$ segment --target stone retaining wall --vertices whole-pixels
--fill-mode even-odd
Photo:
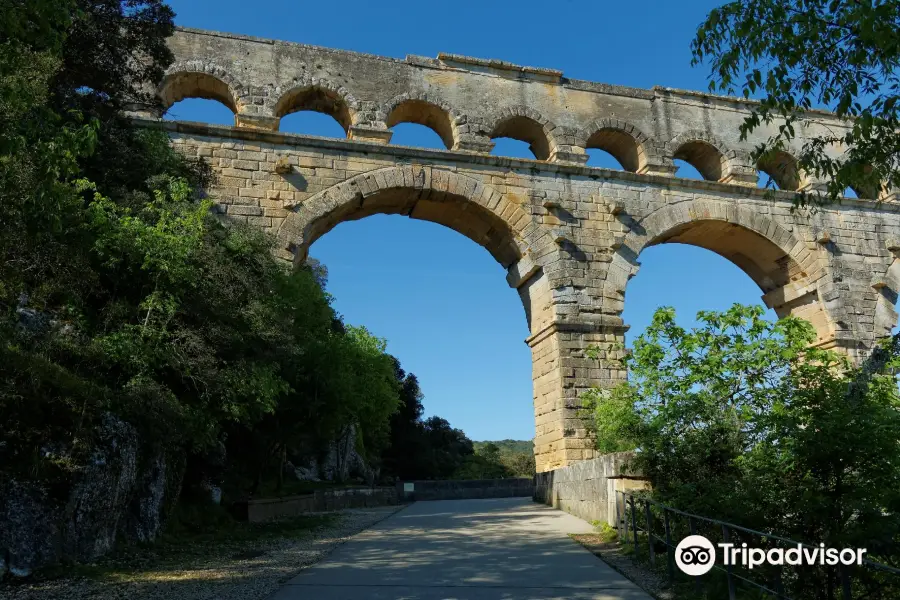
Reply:
[[[633,454],[625,452],[602,455],[596,458],[546,472],[536,474],[533,497],[535,501],[547,504],[590,522],[598,521],[613,524],[615,520],[615,491],[646,488],[647,484],[645,479],[626,469],[626,463]]]
[[[398,504],[398,497],[395,487],[378,487],[376,488],[352,488],[328,490],[318,490],[312,494],[266,499],[258,499],[236,504],[235,508],[238,518],[252,522],[261,522],[284,518],[288,518],[312,512],[376,506],[394,505]]]
[[[427,480],[407,482],[398,482],[397,487],[398,496],[406,500],[414,501],[431,500],[527,497],[534,495],[534,483],[532,479],[526,478],[509,478],[507,479],[475,480],[449,480],[433,481]],[[404,491],[405,486],[410,484],[414,487],[412,491]]]

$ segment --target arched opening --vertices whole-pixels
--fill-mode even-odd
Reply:
[[[330,116],[340,125],[345,136],[352,122],[352,116],[347,101],[334,91],[317,86],[304,86],[294,88],[285,93],[277,102],[274,113],[276,117],[282,118],[288,115],[303,111],[310,111]]]
[[[442,225],[466,236],[486,249],[504,268],[508,268],[523,257],[518,238],[502,218],[483,207],[461,196],[432,189],[427,197],[422,197],[421,190],[403,187],[383,190],[366,198],[361,202],[355,201],[345,203],[312,220],[304,231],[304,242],[309,245],[339,224],[377,214],[400,214],[414,219],[428,221]]]
[[[550,143],[548,137],[541,124],[527,116],[514,116],[500,122],[494,129],[490,136],[492,140],[498,138],[509,138],[526,143],[534,158],[538,160],[548,160],[550,156]],[[496,145],[492,154],[499,155],[498,146],[502,150],[506,144]]]
[[[763,156],[759,161],[757,167],[761,175],[758,182],[759,187],[772,187],[782,190],[797,191],[800,187],[800,177],[796,159],[785,151],[773,151]]]
[[[603,165],[607,168],[619,168],[631,172],[637,172],[645,162],[643,150],[634,138],[625,132],[617,129],[608,128],[599,130],[589,137],[586,143],[586,149],[591,158],[588,162],[589,166],[597,150],[602,151],[614,158],[618,166],[611,167]],[[609,162],[604,157],[603,162]]]
[[[234,115],[239,111],[235,97],[227,83],[210,74],[194,72],[181,72],[168,75],[162,82],[157,93],[165,111],[164,117],[172,120],[195,121],[226,125],[234,125]]]
[[[457,232],[435,223],[392,215],[377,214],[340,223],[311,246],[310,254],[328,267],[328,291],[334,295],[334,307],[350,324],[363,324],[376,335],[387,339],[387,351],[400,359],[403,368],[417,376],[424,398],[425,418],[436,415],[444,418],[473,440],[532,439],[535,435],[531,350],[522,341],[530,334],[518,294],[505,281],[506,272],[487,252]]]
[[[528,142],[506,137],[492,138],[494,145],[490,153],[491,155],[515,158],[519,158],[533,160],[537,159]]]
[[[849,198],[854,198],[870,200],[877,200],[880,195],[880,190],[874,186],[869,187],[857,186],[851,186],[846,189],[844,195]]]
[[[286,133],[340,138],[345,137],[346,133],[342,125],[333,117],[327,114],[310,110],[303,110],[292,113],[281,118],[279,125],[279,131]]]
[[[166,120],[202,122],[215,125],[234,126],[235,115],[230,108],[218,101],[198,98],[187,98],[171,105],[162,117]]]
[[[663,305],[675,308],[678,322],[682,327],[689,328],[697,324],[696,315],[699,311],[725,311],[734,304],[761,305],[759,287],[742,269],[723,256],[700,247],[679,243],[668,243],[646,248],[640,255],[641,268],[637,275],[628,284],[622,319],[631,327],[626,333],[626,342],[630,345],[650,325],[654,312]],[[766,318],[772,320],[778,319],[775,311],[769,308],[766,313]]]
[[[853,165],[852,168],[860,178],[865,180],[858,184],[849,187],[845,190],[844,195],[849,198],[856,198],[870,200],[878,200],[886,190],[884,184],[879,182],[873,185],[864,179],[871,177],[873,170],[871,165]]]
[[[704,180],[704,176],[691,164],[681,159],[675,159],[673,162],[676,168],[675,176],[681,178],[687,179]]]
[[[421,125],[413,123],[399,123],[391,128],[393,132],[390,142],[392,145],[407,146],[440,150],[446,150],[445,143],[437,133],[431,128]]]
[[[627,305],[624,315],[637,325],[631,335],[637,335],[646,325],[658,305],[673,305],[678,310],[680,305],[685,319],[692,319],[698,310],[723,310],[735,302],[746,304],[765,304],[772,319],[791,315],[808,320],[817,331],[817,341],[823,343],[833,338],[832,328],[814,286],[810,284],[809,273],[778,244],[749,228],[723,220],[701,219],[677,225],[656,236],[641,249],[641,268],[628,290],[629,301],[635,287],[646,291],[647,281],[637,284],[643,274],[654,273],[665,282],[652,281],[653,289],[666,289],[665,299],[651,307],[638,301],[639,313],[628,312]],[[739,271],[748,277],[737,277]]]
[[[722,179],[725,171],[725,159],[719,150],[711,144],[700,140],[694,140],[681,145],[674,154],[674,159],[685,161],[695,168],[705,180],[718,181]]]
[[[291,227],[300,257],[310,253],[329,268],[329,289],[335,293],[337,310],[351,323],[365,323],[375,334],[388,339],[388,351],[398,356],[404,367],[419,377],[427,413],[440,415],[465,431],[471,439],[530,439],[535,436],[531,351],[521,340],[529,335],[530,293],[525,285],[514,291],[507,282],[507,268],[520,260],[526,251],[511,224],[520,220],[517,214],[505,218],[507,207],[490,191],[473,184],[474,180],[428,167],[387,170],[365,175],[366,183],[351,179],[306,201],[297,214],[298,222]],[[467,190],[457,193],[442,191],[450,188]],[[418,189],[407,182],[418,181]]]
[[[609,169],[616,170],[626,170],[621,163],[614,155],[604,150],[597,148],[589,148],[585,150],[588,157],[586,166]]]
[[[454,135],[450,115],[443,109],[426,101],[411,99],[402,102],[395,106],[386,119],[386,126],[394,129],[396,133],[392,137],[392,143],[404,145],[423,145],[427,147],[434,147],[431,138],[423,130],[427,130],[439,137],[443,148],[449,149],[454,146]],[[413,141],[423,140],[429,144],[410,143],[406,140]],[[396,128],[400,124],[414,125],[412,127]],[[402,134],[398,141],[397,134]]]

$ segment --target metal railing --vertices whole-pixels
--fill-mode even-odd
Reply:
[[[688,535],[702,535],[715,544],[719,541],[741,549],[743,543],[749,548],[773,549],[778,548],[804,548],[823,551],[821,547],[814,546],[718,520],[684,512],[646,497],[622,491],[615,491],[616,528],[620,540],[632,544],[636,559],[646,555],[652,570],[657,570],[661,545],[664,549],[669,585],[692,580],[697,595],[716,590],[716,598],[723,597],[726,587],[729,600],[737,600],[739,590],[753,590],[753,597],[772,597],[781,600],[871,600],[895,600],[900,598],[900,570],[865,558],[861,565],[760,565],[752,570],[740,565],[716,565],[705,575],[691,578],[676,571],[675,552],[678,542]]]

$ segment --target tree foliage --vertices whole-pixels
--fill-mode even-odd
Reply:
[[[823,542],[830,547],[866,547],[871,555],[894,563],[898,558],[895,541],[900,532],[900,398],[893,372],[900,362],[896,351],[874,371],[852,367],[842,355],[810,346],[815,338],[809,323],[789,317],[774,323],[764,320],[762,308],[736,305],[724,313],[702,312],[697,315],[699,326],[689,331],[677,325],[672,308],[659,309],[647,331],[636,340],[629,362],[630,381],[609,392],[594,390],[585,398],[595,423],[600,450],[636,450],[634,464],[651,478],[654,496],[685,510],[811,543]]]
[[[164,40],[173,32],[172,11],[160,0],[0,1],[0,233],[0,419],[3,423],[0,463],[19,477],[47,477],[65,483],[90,453],[95,424],[109,414],[137,426],[144,446],[199,455],[228,442],[245,463],[251,479],[278,467],[278,454],[306,443],[326,444],[351,424],[356,425],[358,450],[375,464],[389,441],[389,420],[398,403],[398,384],[383,342],[361,328],[344,327],[322,287],[325,269],[292,269],[272,257],[272,240],[260,232],[239,226],[226,226],[212,215],[204,192],[210,170],[173,152],[164,134],[134,128],[120,113],[136,102],[153,102],[144,90],[152,88],[172,59]],[[246,442],[245,459],[229,439]]]
[[[824,107],[846,121],[846,128],[835,128],[807,139],[797,157],[799,169],[827,183],[826,190],[797,194],[798,203],[824,204],[839,200],[850,187],[861,196],[877,198],[884,185],[891,190],[900,186],[900,130],[898,65],[900,61],[900,3],[896,0],[735,0],[713,10],[698,30],[692,45],[694,63],[707,63],[710,69],[710,90],[760,99],[741,127],[742,138],[764,123],[777,122],[777,133],[754,150],[755,160],[789,145],[803,130],[804,123],[817,117],[811,110]]]

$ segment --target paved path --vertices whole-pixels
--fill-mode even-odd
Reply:
[[[417,502],[351,539],[321,562],[302,572],[272,596],[272,600],[650,600],[648,595],[568,537],[568,533],[592,532],[592,527],[580,519],[523,498]]]

